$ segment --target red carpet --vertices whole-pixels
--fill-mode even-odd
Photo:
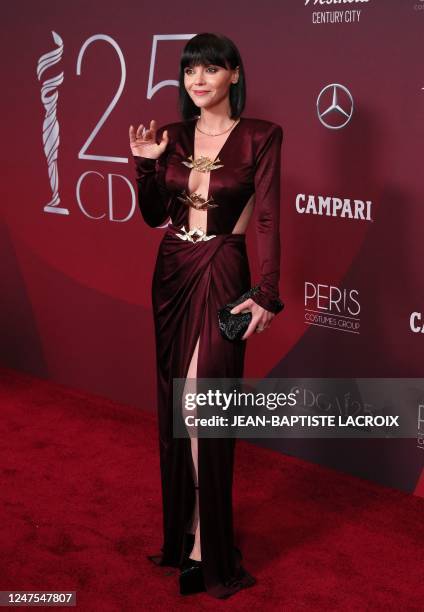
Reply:
[[[238,542],[242,549],[246,568],[258,578],[258,585],[221,602],[202,594],[182,599],[177,590],[178,573],[151,565],[145,555],[159,551],[161,521],[156,416],[98,397],[73,390],[14,371],[0,370],[0,397],[2,413],[0,545],[1,549],[0,590],[76,590],[78,608],[85,611],[120,611],[168,609],[296,610],[424,610],[423,560],[424,554],[424,499],[311,464],[241,441],[237,443],[235,486],[235,516]]]

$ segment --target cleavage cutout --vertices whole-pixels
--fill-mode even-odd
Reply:
[[[206,172],[200,172],[192,168],[190,171],[188,181],[188,192],[191,196],[194,192],[207,200],[212,196],[209,192],[211,172],[219,172],[220,168]],[[208,150],[204,149],[202,153],[198,152],[197,137],[199,133],[194,125],[194,159],[198,159],[202,155],[206,156],[215,161],[232,131],[239,124],[240,118],[225,135],[224,133],[225,138],[220,137],[216,143],[214,148]],[[197,210],[188,206],[188,225],[190,229],[198,227],[207,233],[207,210]]]

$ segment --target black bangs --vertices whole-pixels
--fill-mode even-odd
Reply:
[[[230,65],[231,59],[231,50],[227,48],[224,41],[215,35],[204,33],[196,36],[191,39],[184,49],[180,61],[180,65],[183,69],[189,66],[204,65],[212,64],[221,66],[225,68],[236,68]]]
[[[180,57],[179,84],[179,109],[183,120],[189,120],[199,115],[199,109],[187,93],[184,84],[184,71],[186,67],[192,67],[198,65],[207,65],[212,64],[228,69],[239,67],[239,78],[237,83],[230,86],[229,97],[231,109],[231,118],[238,118],[244,110],[246,98],[246,80],[243,65],[240,54],[235,44],[228,38],[221,34],[204,32],[192,37],[186,44]]]

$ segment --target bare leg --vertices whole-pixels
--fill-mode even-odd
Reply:
[[[195,539],[193,548],[189,558],[201,561],[200,534],[199,505],[198,472],[198,441],[195,428],[188,428],[191,444],[192,465],[193,473],[193,478],[195,486],[195,504],[190,532],[195,534]],[[195,386],[195,380],[197,376],[197,367],[199,344],[199,339],[198,339],[192,356],[187,375],[188,382],[185,387],[184,392],[194,393],[196,391]],[[194,414],[196,411],[190,411],[189,414]],[[188,412],[183,413],[184,417]]]

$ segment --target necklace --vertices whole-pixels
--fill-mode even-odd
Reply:
[[[218,136],[223,134],[229,131],[234,127],[237,122],[238,124],[239,119],[234,121],[232,125],[227,129],[222,132],[216,134],[212,134],[205,132],[198,127],[198,124],[199,118],[196,123],[196,129],[203,134],[210,136]]]

